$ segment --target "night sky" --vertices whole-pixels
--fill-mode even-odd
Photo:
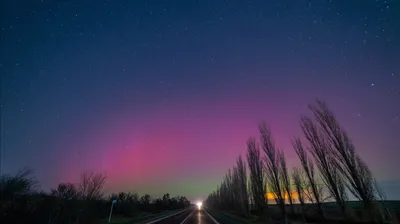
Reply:
[[[106,191],[135,191],[141,194],[147,193],[157,196],[165,192],[184,195],[191,199],[204,197],[214,189],[240,153],[245,154],[247,137],[258,135],[257,125],[263,118],[270,124],[278,146],[285,151],[290,166],[299,164],[290,142],[292,137],[301,135],[299,124],[300,115],[309,114],[307,104],[318,98],[326,101],[350,135],[363,159],[367,162],[390,199],[400,199],[400,174],[399,170],[400,142],[400,2],[393,0],[290,0],[230,1],[214,0],[150,1],[128,0],[124,1],[14,0],[2,0],[0,7],[1,44],[0,49],[2,144],[2,164],[4,173],[13,173],[27,165],[33,168],[43,190],[48,190],[61,182],[77,182],[82,171],[105,172],[108,177]]]

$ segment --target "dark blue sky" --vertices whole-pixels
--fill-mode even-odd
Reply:
[[[178,182],[181,190],[192,197],[206,195],[215,188],[221,176],[231,165],[237,155],[245,150],[245,140],[251,135],[257,135],[257,121],[267,119],[276,133],[277,141],[288,153],[290,164],[298,164],[290,146],[290,137],[300,134],[297,123],[301,114],[307,113],[306,105],[317,97],[326,100],[350,134],[362,156],[387,189],[400,185],[398,170],[400,123],[400,5],[399,1],[364,0],[344,1],[306,0],[238,1],[86,1],[15,0],[1,1],[0,38],[0,59],[3,151],[2,166],[5,172],[13,172],[26,165],[34,168],[43,188],[47,189],[62,181],[75,181],[83,170],[105,171],[109,177],[108,190],[134,189],[142,193],[148,191],[156,194],[166,191],[174,193]],[[388,194],[395,199],[400,197],[392,188]],[[167,156],[162,160],[154,159],[154,155]]]

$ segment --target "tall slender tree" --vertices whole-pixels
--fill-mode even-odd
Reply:
[[[322,193],[321,189],[318,185],[317,182],[318,184],[317,178],[315,174],[314,165],[313,161],[308,156],[307,152],[304,147],[300,139],[299,138],[295,138],[292,142],[292,144],[298,157],[300,161],[301,166],[307,179],[307,184],[310,188],[312,194],[311,201],[317,205],[317,209],[319,214],[324,217],[324,215],[322,207]]]
[[[281,180],[281,171],[280,173],[281,166],[279,153],[279,149],[275,147],[275,143],[270,130],[265,121],[264,121],[259,124],[259,129],[261,136],[261,144],[263,151],[265,155],[265,165],[266,173],[268,173],[267,178],[269,188],[272,192],[274,196],[276,202],[280,208],[283,216],[284,216],[286,220],[286,209],[285,202]]]
[[[285,193],[286,194],[290,205],[291,213],[292,214],[296,213],[294,211],[292,193],[291,182],[289,174],[287,169],[286,160],[283,152],[281,150],[279,153],[280,168],[280,172],[282,183],[283,189]]]
[[[338,165],[336,160],[329,145],[315,122],[311,119],[307,117],[302,117],[301,122],[301,127],[306,138],[310,146],[309,151],[313,156],[319,170],[322,178],[328,189],[335,199],[342,213],[346,214],[345,200],[347,200],[347,195],[345,191],[345,183],[341,174],[337,168]]]
[[[304,172],[303,170],[298,168],[294,168],[292,173],[292,177],[294,184],[296,192],[298,196],[299,204],[300,202],[302,212],[303,220],[305,220],[306,209],[305,208],[305,197],[306,199],[305,193],[307,190],[306,186],[307,186],[306,180],[305,177]]]
[[[236,181],[235,185],[237,188],[237,194],[239,198],[239,207],[243,215],[248,216],[249,214],[249,198],[247,190],[247,175],[246,166],[244,161],[241,155],[237,158],[236,170],[236,174],[235,176]]]
[[[263,170],[263,163],[260,154],[260,150],[254,137],[250,137],[247,142],[247,163],[249,168],[250,174],[250,185],[251,193],[255,208],[257,210],[264,214],[266,210],[266,205],[267,205],[265,197],[266,191],[266,185],[265,176]]]
[[[308,105],[313,114],[315,119],[321,130],[321,134],[320,138],[323,138],[326,142],[327,148],[334,157],[336,162],[336,167],[344,177],[348,188],[355,197],[362,201],[366,210],[372,212],[373,208],[373,202],[377,197],[377,192],[374,183],[374,179],[370,170],[364,161],[357,155],[354,145],[344,129],[340,125],[332,111],[330,110],[325,102],[318,100],[314,104]]]

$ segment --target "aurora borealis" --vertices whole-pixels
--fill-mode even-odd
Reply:
[[[276,0],[264,1],[83,1],[16,0],[2,2],[0,25],[0,56],[2,128],[2,172],[12,173],[25,166],[32,167],[43,189],[47,190],[61,182],[77,182],[82,171],[90,170],[107,173],[107,191],[133,191],[158,195],[165,193],[186,195],[189,199],[202,198],[215,189],[222,176],[233,164],[238,155],[245,152],[247,137],[258,136],[257,123],[264,119],[271,125],[277,145],[285,151],[290,166],[299,164],[290,143],[292,137],[300,135],[299,122],[300,115],[308,113],[307,104],[318,98],[325,100],[349,133],[363,159],[367,162],[387,193],[389,199],[400,199],[400,195],[395,189],[400,186],[398,159],[400,155],[400,29],[399,2],[394,0],[336,1],[308,0],[286,1]]]

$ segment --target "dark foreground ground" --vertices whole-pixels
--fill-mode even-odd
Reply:
[[[200,210],[196,208],[197,209],[190,209],[175,216],[170,217],[162,220],[148,223],[146,224],[216,224],[212,219],[207,213],[205,210],[201,209]]]

